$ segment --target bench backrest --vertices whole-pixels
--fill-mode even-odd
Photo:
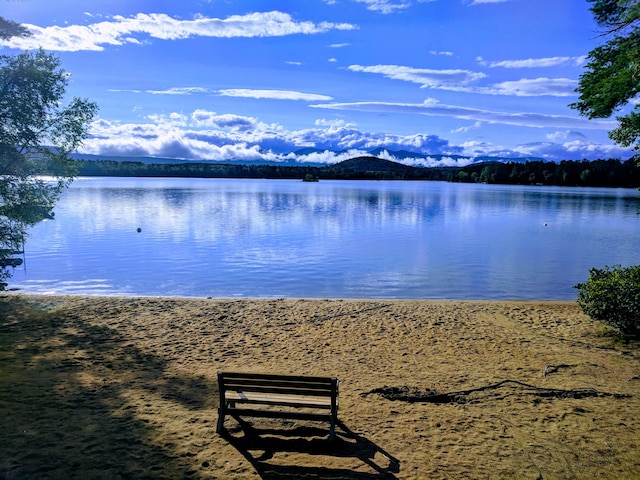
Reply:
[[[290,395],[301,395],[336,398],[338,394],[338,379],[330,377],[316,377],[285,375],[223,372],[218,372],[218,380],[221,392],[225,390],[268,393]]]

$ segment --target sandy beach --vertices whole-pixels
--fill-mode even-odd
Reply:
[[[309,478],[348,479],[597,479],[640,479],[640,346],[616,343],[598,323],[591,323],[575,303],[265,299],[206,299],[43,296],[7,293],[0,296],[0,477],[7,479],[132,478],[256,479]],[[335,442],[328,442],[326,423],[251,418],[243,428],[232,418],[226,419],[226,435],[216,435],[218,396],[216,373],[221,370],[308,375],[335,376],[340,380],[339,426]]]

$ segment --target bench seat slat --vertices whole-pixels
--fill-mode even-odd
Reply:
[[[251,417],[274,418],[309,420],[331,421],[331,415],[329,414],[295,411],[264,410],[256,409],[249,409],[243,408],[239,409],[233,408],[227,408],[227,414],[233,416],[247,416]]]
[[[332,384],[330,381],[322,382],[314,382],[292,381],[287,380],[281,381],[274,380],[262,381],[258,379],[237,380],[231,379],[224,379],[226,388],[238,388],[242,387],[247,389],[256,388],[264,388],[303,389],[323,391],[331,391]]]
[[[262,386],[249,386],[237,384],[231,384],[225,383],[225,391],[235,391],[250,392],[265,393],[299,395],[303,395],[307,394],[322,397],[332,397],[332,389],[312,389],[308,388],[291,386],[285,387],[272,386],[268,385]]]
[[[264,382],[272,380],[278,381],[305,382],[330,382],[332,378],[330,377],[306,376],[287,375],[265,374],[261,374],[238,372],[225,372],[223,373],[225,380],[235,380],[233,379],[247,380],[256,379]]]
[[[321,397],[302,395],[277,395],[259,392],[246,392],[228,391],[224,393],[227,402],[250,403],[260,403],[276,405],[286,405],[302,407],[331,408],[331,397]]]

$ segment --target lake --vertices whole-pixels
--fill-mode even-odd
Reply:
[[[256,297],[576,300],[574,285],[587,279],[589,268],[620,264],[626,267],[640,263],[640,206],[636,190],[470,184],[418,181],[324,181],[312,183],[291,180],[112,178],[78,178],[63,195],[55,209],[55,219],[35,225],[26,244],[24,268],[16,269],[8,287],[31,293],[212,297]]]

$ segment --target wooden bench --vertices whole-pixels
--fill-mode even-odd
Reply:
[[[244,373],[218,372],[218,381],[220,400],[217,433],[222,432],[226,415],[238,416],[282,418],[328,421],[330,423],[329,440],[334,440],[338,406],[338,378]]]

